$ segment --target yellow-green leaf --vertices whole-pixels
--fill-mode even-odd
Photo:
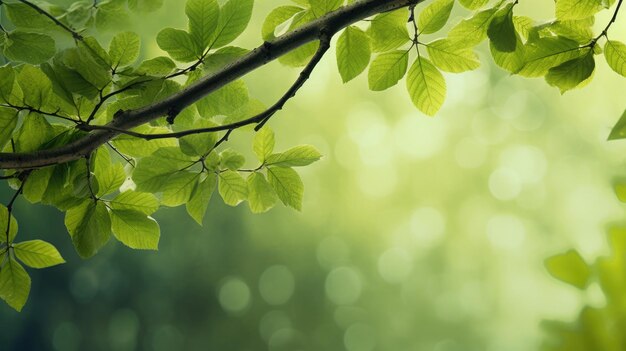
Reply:
[[[429,116],[435,115],[442,105],[445,99],[446,93],[446,85],[444,77],[438,69],[427,59],[419,56],[410,69],[407,78],[407,88],[413,102],[418,109]]]
[[[41,240],[32,240],[14,244],[14,253],[16,257],[26,265],[33,268],[44,268],[53,266],[64,263],[66,262],[55,247],[51,244]]]

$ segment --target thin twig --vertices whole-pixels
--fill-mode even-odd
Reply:
[[[22,192],[24,188],[26,182],[28,178],[28,174],[27,174],[22,181],[19,188],[18,189],[14,194],[9,202],[6,207],[8,212],[7,217],[6,240],[7,245],[10,245],[10,235],[9,235],[11,227],[11,219],[13,208],[13,206],[18,197]]]
[[[18,106],[10,104],[0,104],[0,107],[10,108],[14,109],[19,112],[20,111],[27,111],[41,114],[62,119],[65,120],[75,123],[80,123],[80,121],[67,116],[61,115],[59,113],[60,109],[54,112],[46,112],[39,109],[28,106]]]
[[[613,15],[601,33],[590,41],[590,43],[582,47],[588,47],[593,48],[601,37],[605,36],[608,40],[608,31],[612,25],[616,22],[618,14],[621,8],[623,0],[618,0],[618,2],[614,11]]]
[[[107,145],[117,154],[129,164],[130,164],[134,169],[135,165],[131,158],[129,158],[120,152],[111,142],[107,142]]]

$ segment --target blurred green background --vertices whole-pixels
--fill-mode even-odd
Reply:
[[[343,86],[332,54],[327,56],[303,90],[270,122],[277,134],[277,151],[305,142],[318,147],[325,156],[322,161],[304,169],[305,202],[302,214],[282,207],[263,215],[252,215],[244,204],[233,210],[214,197],[203,227],[198,226],[180,209],[163,209],[156,214],[163,230],[159,253],[133,251],[112,240],[100,254],[88,261],[79,260],[63,225],[63,215],[49,208],[18,202],[16,211],[22,239],[41,237],[59,247],[68,264],[41,271],[30,270],[33,282],[30,299],[21,314],[0,303],[0,350],[284,350],[537,351],[544,337],[539,323],[545,319],[574,320],[583,303],[602,307],[605,299],[596,284],[582,294],[551,278],[542,266],[544,258],[575,247],[589,260],[609,252],[604,235],[607,222],[624,219],[624,208],[612,193],[611,179],[625,175],[626,142],[606,142],[610,129],[626,106],[625,82],[600,62],[592,84],[562,96],[542,81],[509,76],[495,67],[483,49],[481,69],[463,75],[447,75],[448,99],[436,118],[427,118],[413,107],[402,84],[383,93],[369,92],[365,75]],[[159,12],[139,17],[130,27],[144,36],[144,55],[149,58],[159,54],[153,38],[164,26],[185,27],[182,1],[169,0]],[[298,71],[273,63],[245,78],[252,95],[270,105],[297,76]],[[239,44],[250,49],[260,43],[260,24],[271,9],[287,1],[257,0],[253,21]],[[551,17],[553,3],[533,1],[520,4],[520,11],[541,19]],[[231,140],[234,147],[249,148],[251,132],[237,132]],[[626,38],[624,20],[612,28],[613,37]],[[598,18],[598,28],[605,25],[609,13]],[[3,186],[2,201],[10,195]]]

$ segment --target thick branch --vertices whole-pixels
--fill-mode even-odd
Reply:
[[[150,134],[140,133],[116,128],[115,130],[108,126],[88,125],[83,125],[82,129],[87,131],[96,130],[107,130],[147,140],[174,138],[181,138],[190,135],[232,130],[253,124],[259,124],[255,128],[257,131],[277,112],[282,109],[288,100],[295,96],[298,91],[305,83],[309,78],[314,69],[321,60],[330,47],[330,37],[325,37],[320,40],[320,45],[318,49],[307,65],[302,71],[294,84],[289,89],[276,103],[266,110],[252,117],[240,121],[218,126],[212,127],[192,129],[178,132]]]
[[[424,0],[362,0],[330,13],[293,31],[285,34],[270,42],[266,42],[246,55],[216,72],[199,80],[194,84],[175,94],[157,103],[135,110],[123,111],[117,114],[113,121],[106,125],[112,130],[102,130],[93,132],[85,137],[69,144],[55,149],[37,151],[29,153],[0,153],[0,169],[27,169],[68,162],[84,157],[99,146],[104,144],[120,133],[114,130],[128,130],[163,116],[168,115],[175,111],[180,111],[212,92],[291,51],[313,41],[318,40],[323,36],[331,36],[347,26],[376,14],[402,8],[419,3]]]

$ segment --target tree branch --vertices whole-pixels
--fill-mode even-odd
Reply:
[[[147,140],[174,138],[181,138],[190,135],[215,132],[231,130],[237,129],[247,125],[256,124],[255,130],[258,131],[277,112],[283,108],[287,101],[294,97],[300,88],[301,89],[310,76],[314,69],[321,60],[330,47],[330,42],[331,38],[327,36],[323,36],[320,40],[320,45],[318,49],[307,65],[302,71],[294,84],[289,89],[276,103],[266,110],[252,117],[233,123],[213,127],[193,129],[178,132],[151,134],[145,134],[117,128],[113,129],[107,126],[89,125],[82,125],[81,129],[86,131],[99,130],[104,130],[111,131]]]
[[[425,0],[363,0],[341,8],[277,38],[258,47],[239,59],[210,75],[204,77],[185,89],[157,103],[138,109],[119,112],[114,120],[106,125],[110,129],[95,131],[80,139],[61,147],[27,153],[0,153],[0,169],[30,169],[77,160],[104,144],[119,134],[118,130],[128,130],[149,122],[163,116],[169,115],[174,111],[181,111],[210,93],[270,62],[312,41],[319,40],[323,35],[332,36],[347,26],[376,14],[398,9],[419,3]]]

